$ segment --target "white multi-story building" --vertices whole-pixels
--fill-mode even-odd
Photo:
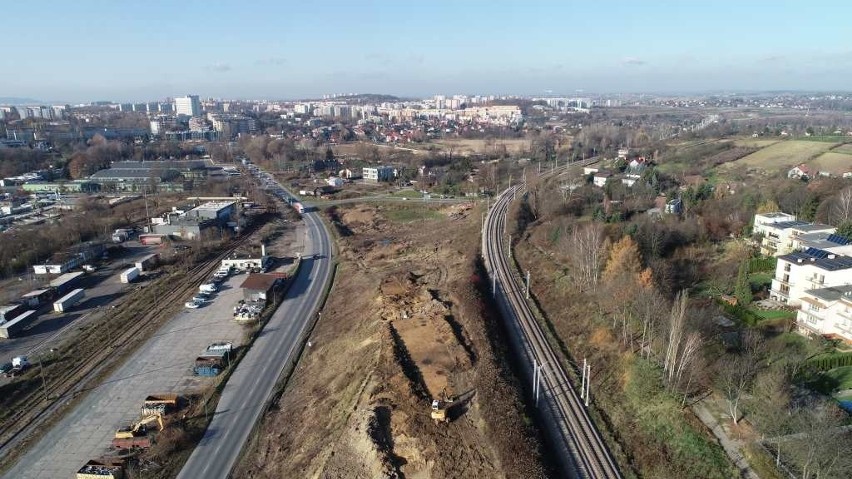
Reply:
[[[839,255],[852,256],[852,241],[844,237],[832,232],[817,232],[813,233],[802,234],[793,238],[793,247],[797,250],[804,250],[811,248],[822,250]]]
[[[175,113],[178,115],[183,115],[192,117],[201,116],[201,104],[198,95],[188,95],[183,97],[178,97],[174,99],[175,109]]]
[[[383,181],[391,181],[394,176],[394,168],[387,166],[380,166],[378,167],[364,167],[362,171],[363,178],[368,181],[378,182]]]
[[[796,240],[799,236],[817,233],[831,234],[835,232],[835,228],[829,225],[805,222],[796,220],[795,216],[779,212],[755,215],[753,233],[762,235],[761,246],[761,253],[768,256],[777,256],[786,254],[797,249]]]
[[[798,306],[806,291],[852,283],[852,257],[839,255],[822,250],[811,248],[804,251],[796,251],[778,257],[775,275],[770,290],[770,298],[789,305]]]
[[[809,290],[805,292],[801,299],[801,306],[797,314],[797,329],[801,334],[838,337],[846,341],[852,341],[852,285],[846,285]]]

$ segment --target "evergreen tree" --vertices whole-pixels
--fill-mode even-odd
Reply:
[[[748,264],[748,260],[741,262],[739,269],[734,293],[738,301],[738,305],[746,306],[751,303],[753,298],[748,275],[749,271]]]

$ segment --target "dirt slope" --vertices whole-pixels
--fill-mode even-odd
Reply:
[[[238,477],[277,477],[348,478],[544,477],[536,434],[527,426],[514,379],[502,358],[501,341],[478,290],[479,281],[474,260],[478,243],[478,211],[454,207],[418,215],[423,206],[357,206],[329,212],[341,235],[341,262],[335,286],[308,349],[284,395],[264,420],[259,434],[237,472]],[[430,400],[443,392],[455,397],[448,424],[433,424],[429,414]],[[410,222],[392,221],[388,218],[407,218]],[[413,209],[399,215],[399,208]]]

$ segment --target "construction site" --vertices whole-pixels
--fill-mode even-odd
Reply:
[[[263,419],[234,477],[421,478],[468,477],[544,477],[549,469],[543,462],[539,435],[527,419],[516,378],[505,359],[503,332],[498,328],[476,260],[479,241],[480,208],[469,205],[437,206],[394,204],[332,206],[323,213],[335,229],[339,247],[339,266],[330,297],[298,365],[277,401]]]

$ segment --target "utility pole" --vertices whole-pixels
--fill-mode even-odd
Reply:
[[[580,399],[584,399],[585,395],[586,379],[586,370],[587,362],[585,357],[583,360],[582,372],[581,389]]]
[[[527,270],[526,279],[526,299],[530,299],[530,272],[531,271]]]
[[[585,398],[585,406],[588,407],[589,405],[590,392],[591,372],[590,368],[591,368],[590,364],[588,364],[587,369],[587,374]]]
[[[497,290],[496,275],[495,273],[492,273],[492,296],[495,297],[496,297]]]
[[[535,398],[535,403],[537,406],[538,398],[538,376],[539,372],[537,360],[536,358],[533,358],[533,370],[534,374],[533,379],[533,394]]]

